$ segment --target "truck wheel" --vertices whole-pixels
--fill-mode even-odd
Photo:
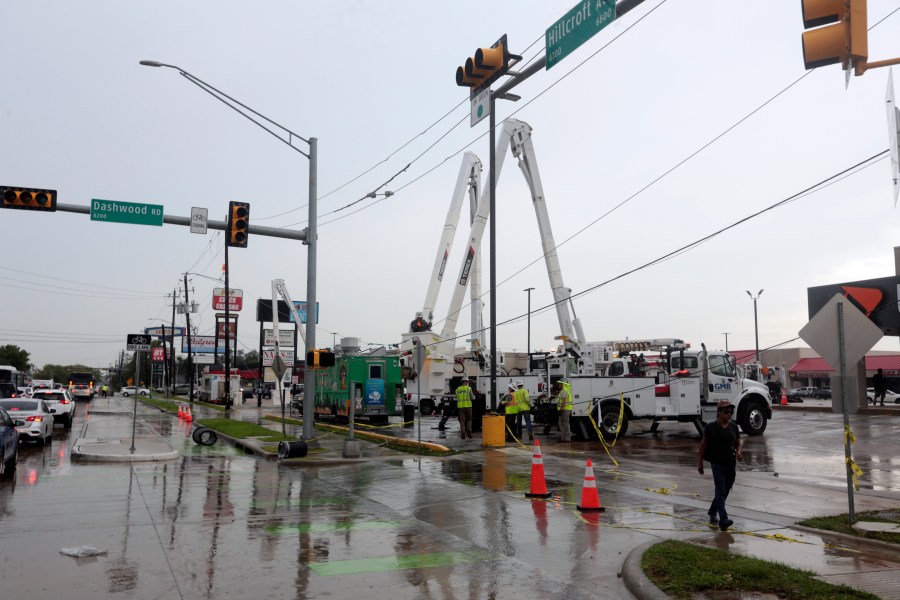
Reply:
[[[628,423],[627,411],[623,416],[621,427],[617,431],[619,411],[619,406],[612,404],[608,404],[601,407],[600,412],[600,419],[598,422],[598,427],[605,440],[611,441],[616,438],[618,433],[619,438],[627,433]]]
[[[738,423],[745,434],[751,436],[761,435],[765,431],[767,424],[767,418],[761,405],[757,402],[751,402],[747,408],[741,411],[738,418]]]
[[[435,406],[433,401],[429,399],[424,400],[420,400],[420,405],[419,409],[422,416],[429,416],[433,414],[435,409]]]

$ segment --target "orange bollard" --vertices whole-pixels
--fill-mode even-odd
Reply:
[[[581,497],[581,504],[577,505],[577,509],[582,512],[589,511],[603,511],[606,509],[600,506],[599,494],[596,486],[596,482],[592,467],[592,463],[589,458],[587,462]]]
[[[535,441],[531,470],[531,476],[530,491],[524,495],[529,498],[549,498],[552,494],[548,493],[545,481],[545,475],[539,439]]]

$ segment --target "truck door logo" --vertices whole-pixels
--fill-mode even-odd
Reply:
[[[714,391],[719,392],[731,392],[731,383],[725,382],[721,383],[716,383],[714,386]]]

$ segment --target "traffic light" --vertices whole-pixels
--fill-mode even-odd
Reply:
[[[319,352],[318,363],[320,367],[333,367],[335,364],[335,354],[331,351],[321,350]]]
[[[474,57],[467,58],[464,66],[458,67],[456,73],[457,85],[472,88],[473,94],[489,86],[495,81],[508,72],[511,58],[521,60],[520,56],[510,54],[507,43],[507,37],[505,33],[498,41],[489,48],[480,48],[476,50]]]
[[[866,0],[801,0],[804,29],[811,29],[802,34],[803,56],[806,70],[840,62],[846,71],[851,67],[851,60],[856,69],[856,74],[861,75],[865,70],[865,65],[868,57],[867,38],[867,9]]]
[[[2,208],[33,210],[45,211],[52,212],[56,212],[57,194],[56,190],[25,188],[6,186],[0,186],[0,194],[2,194]]]
[[[313,350],[306,353],[306,366],[309,368],[320,368],[331,367],[335,365],[335,356],[333,352],[328,350]]]
[[[228,236],[225,244],[231,247],[247,248],[249,233],[249,203],[231,201],[229,205],[228,221],[227,225],[228,229]]]

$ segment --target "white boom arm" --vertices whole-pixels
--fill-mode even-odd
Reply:
[[[579,320],[574,315],[574,307],[571,302],[571,289],[564,286],[561,269],[551,228],[543,189],[531,135],[531,127],[526,123],[512,119],[507,119],[504,124],[504,133],[509,132],[511,149],[530,189],[539,228],[544,256],[560,328],[567,348],[572,347],[576,348],[586,340]]]
[[[482,163],[473,152],[465,152],[450,205],[448,210],[441,239],[436,254],[432,273],[428,287],[421,315],[429,325],[433,322],[433,313],[449,256],[456,230],[464,197],[468,194],[470,198],[470,204],[474,205],[479,193],[482,168]]]
[[[279,325],[279,319],[277,302],[279,293],[287,304],[294,320],[295,329],[300,332],[301,339],[303,340],[303,348],[306,348],[306,340],[304,332],[301,326],[302,320],[291,299],[283,279],[276,279],[272,281],[272,310],[274,335],[277,355],[280,350]]]

